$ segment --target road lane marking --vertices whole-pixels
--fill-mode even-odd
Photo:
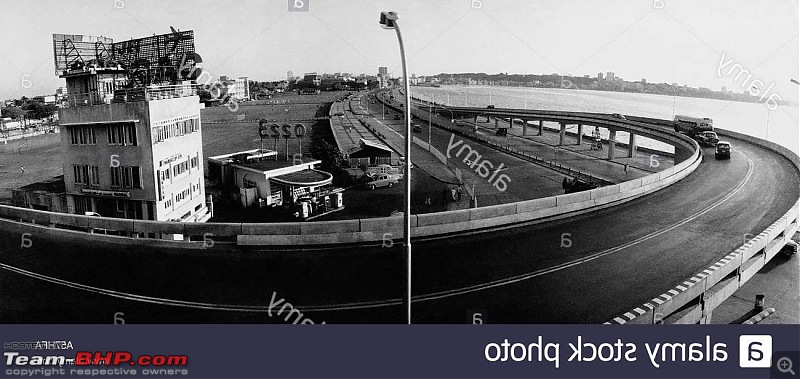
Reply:
[[[621,245],[611,248],[577,259],[528,273],[475,285],[412,297],[412,303],[417,303],[457,296],[516,283],[576,266],[623,250],[640,243],[668,232],[698,218],[719,206],[742,190],[752,176],[754,169],[754,163],[749,157],[745,156],[748,162],[748,171],[744,179],[730,192],[726,196],[679,222],[673,224],[666,228],[653,232]],[[210,310],[247,312],[268,312],[269,306],[225,304],[186,301],[138,295],[81,284],[25,270],[12,266],[0,263],[0,268],[36,279],[71,288],[93,293],[105,295],[127,300],[161,305]],[[356,302],[324,305],[296,306],[298,310],[305,312],[353,310],[402,305],[402,299],[388,299],[383,300]]]

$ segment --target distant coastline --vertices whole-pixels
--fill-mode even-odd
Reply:
[[[697,88],[675,83],[649,83],[644,79],[635,82],[627,81],[612,76],[611,80],[601,77],[579,76],[574,76],[551,74],[540,75],[532,74],[519,74],[453,73],[441,73],[436,75],[417,78],[416,86],[436,87],[442,85],[477,85],[540,88],[556,88],[633,93],[640,93],[683,97],[715,99],[751,103],[763,103],[769,98],[779,105],[798,105],[795,102],[770,98],[775,93],[770,93],[772,86],[757,89],[753,88],[746,89],[735,87],[743,92],[724,91],[716,91],[702,87]]]

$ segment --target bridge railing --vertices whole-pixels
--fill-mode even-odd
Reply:
[[[606,323],[611,324],[702,323],[710,323],[713,310],[742,286],[757,272],[773,258],[793,235],[797,232],[800,213],[800,198],[792,207],[780,218],[757,235],[747,240],[739,247],[716,262],[664,293],[638,306]],[[770,150],[786,158],[800,171],[800,156],[789,149],[775,143],[724,129],[715,129],[719,136],[735,138]]]

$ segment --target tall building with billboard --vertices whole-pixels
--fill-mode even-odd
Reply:
[[[193,31],[173,31],[172,33],[114,43],[110,38],[55,34],[53,40],[56,74],[67,81],[67,94],[64,107],[59,110],[66,204],[69,213],[98,215],[104,217],[166,221],[205,222],[212,216],[206,206],[200,109],[195,80],[200,73],[201,58],[194,51]]]

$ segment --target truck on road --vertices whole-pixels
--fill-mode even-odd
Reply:
[[[692,117],[688,116],[676,115],[674,118],[674,128],[676,132],[682,132],[694,137],[699,133],[707,131],[714,131],[712,118],[702,118]]]

